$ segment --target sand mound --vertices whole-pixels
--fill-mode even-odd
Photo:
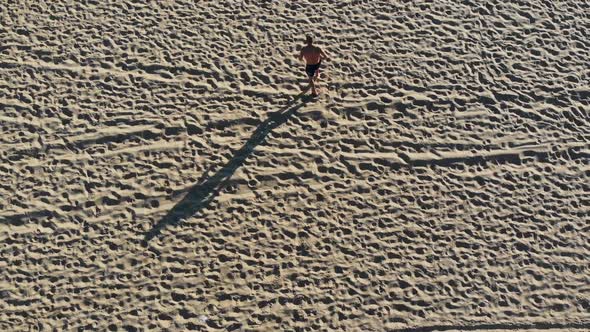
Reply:
[[[0,331],[62,330],[395,331],[557,329],[590,330],[589,218],[590,168],[588,4],[583,1],[478,2],[468,1],[286,1],[247,3],[239,1],[112,2],[21,2],[0,4],[0,228]],[[333,57],[322,66],[322,95],[316,99],[300,93],[306,82],[302,64],[294,57],[307,32]]]

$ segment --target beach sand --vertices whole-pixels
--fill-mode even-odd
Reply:
[[[329,331],[590,330],[590,179],[590,68],[590,7],[586,1],[465,1],[154,1],[149,3],[88,1],[19,1],[0,5],[0,331]],[[321,94],[317,99],[301,92],[307,83],[303,63],[295,58],[308,33],[332,58],[321,65]]]

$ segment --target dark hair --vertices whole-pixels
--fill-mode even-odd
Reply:
[[[309,35],[307,35],[306,38],[306,42],[307,44],[311,44],[313,42],[313,38]]]

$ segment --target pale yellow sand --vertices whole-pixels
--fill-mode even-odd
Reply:
[[[221,1],[135,2],[73,1],[1,1],[0,10],[0,329],[4,331],[150,330],[303,331],[431,331],[437,326],[444,328],[590,330],[589,158],[590,154],[589,4],[585,1],[285,1],[263,2]],[[322,67],[322,95],[317,99],[298,96],[305,81],[303,66],[294,57],[307,32],[334,58]]]

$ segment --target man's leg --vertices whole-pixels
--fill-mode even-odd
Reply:
[[[310,78],[310,83],[312,91],[313,96],[314,95],[317,95],[317,92],[315,82],[315,75]]]
[[[302,85],[301,88],[302,91],[306,91],[310,89],[311,85],[311,80],[308,76],[308,84],[306,85]]]
[[[312,82],[312,93],[317,95],[318,85],[317,81],[319,80],[319,70],[320,69],[316,70],[311,80]]]

